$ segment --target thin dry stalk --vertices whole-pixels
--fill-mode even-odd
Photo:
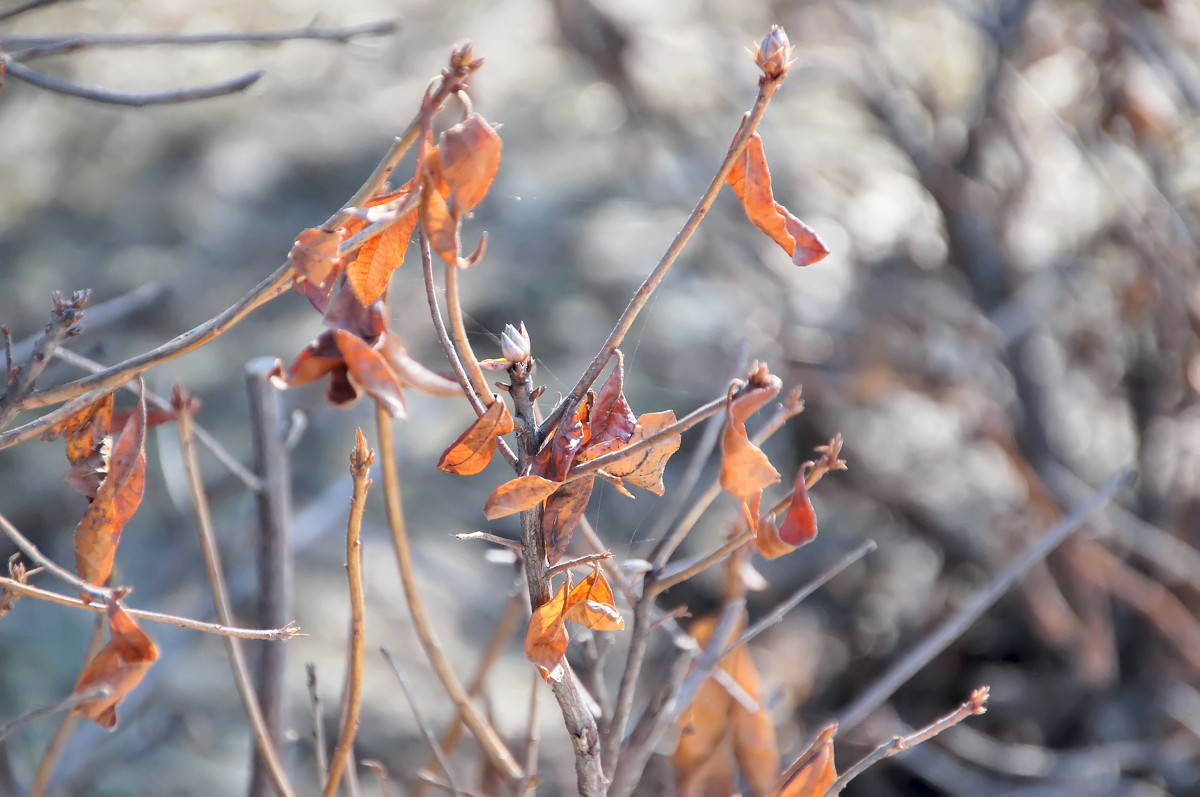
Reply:
[[[483,715],[454,673],[429,620],[417,589],[416,580],[404,517],[398,472],[393,444],[391,418],[382,407],[376,407],[376,416],[386,509],[404,592],[418,637],[443,687],[457,707],[464,723],[471,729],[492,763],[514,783],[523,781],[524,773],[493,727]]]
[[[431,748],[432,754],[439,765],[453,794],[457,797],[461,794],[454,780],[452,770],[446,757],[436,738],[421,712],[411,685],[403,670],[388,648],[383,647],[379,650],[392,669],[401,686],[419,729]]]
[[[90,584],[73,573],[59,565],[41,553],[39,549],[8,521],[4,516],[0,514],[0,530],[36,565],[50,573],[80,592],[104,599],[105,604],[112,597],[113,590]],[[35,589],[6,578],[6,586],[13,589],[24,588],[23,594],[34,594],[27,590]]]
[[[81,716],[73,711],[63,717],[40,762],[30,789],[30,797],[43,797],[58,759],[71,736]],[[91,661],[101,649],[104,638],[105,618],[98,617],[93,627],[93,632],[82,660]]]
[[[308,636],[299,632],[299,627],[292,623],[280,628],[263,630],[229,627],[218,624],[199,621],[183,617],[125,607],[125,611],[130,616],[149,621],[223,636],[265,641],[280,642],[299,636]],[[50,602],[103,614],[107,611],[106,606],[98,603],[85,604],[79,599],[42,589],[5,577],[0,577],[0,585],[19,594]]]
[[[232,626],[232,611],[211,519],[207,496],[203,487],[192,434],[190,404],[181,386],[176,386],[174,405],[178,414],[177,424],[186,475],[190,489],[201,548],[218,618],[223,626]],[[256,696],[251,674],[240,641],[227,635],[225,642],[235,681],[259,751],[270,773],[276,789],[285,797],[294,797],[295,793],[272,742]]]
[[[321,700],[319,694],[316,667],[315,663],[309,662],[305,664],[306,674],[306,686],[308,691],[313,725],[312,733],[317,767],[317,783],[325,783],[328,778],[328,753],[326,746],[324,727],[324,714]]]
[[[899,736],[882,745],[846,770],[824,794],[823,797],[833,797],[838,794],[857,776],[876,763],[913,747],[936,736],[971,716],[985,713],[989,690],[989,686],[981,686],[975,690],[968,699],[953,712],[937,720],[924,728],[903,737]]]
[[[0,727],[0,742],[2,742],[6,737],[26,723],[66,710],[93,699],[103,697],[109,694],[108,688],[104,686],[80,693],[74,693],[45,705],[32,709],[17,717]]]
[[[368,474],[375,457],[374,452],[368,450],[360,427],[357,431],[356,445],[350,457],[353,488],[347,531],[347,568],[351,611],[351,629],[348,658],[348,679],[340,739],[329,764],[329,775],[323,791],[324,797],[335,797],[337,790],[351,753],[358,727],[361,708],[365,639],[365,614],[362,578],[361,543],[360,536],[362,519],[368,490],[371,484]]]
[[[922,669],[976,621],[1032,567],[1057,547],[1090,516],[1101,508],[1133,479],[1133,471],[1122,471],[1028,547],[1022,555],[995,575],[989,584],[957,612],[946,620],[869,688],[860,694],[836,719],[843,730],[855,727],[914,675]]]
[[[80,330],[78,326],[84,315],[84,308],[90,296],[90,291],[78,291],[68,301],[55,291],[50,322],[46,326],[44,332],[35,342],[28,359],[14,370],[14,364],[10,361],[7,373],[15,375],[0,400],[0,430],[7,428],[22,408],[22,402],[32,389],[56,349],[66,340]]]

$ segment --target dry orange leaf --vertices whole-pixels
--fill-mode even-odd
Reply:
[[[584,478],[564,484],[547,499],[543,519],[543,532],[545,539],[547,562],[552,565],[558,562],[564,554],[589,502],[594,486],[594,479]]]
[[[752,794],[759,795],[771,794],[780,770],[780,757],[776,735],[772,720],[762,699],[762,690],[759,674],[747,650],[741,646],[730,655],[732,661],[731,674],[738,685],[759,704],[757,710],[751,711],[737,701],[732,702],[732,734],[735,758]]]
[[[534,459],[532,472],[555,481],[563,481],[574,462],[581,448],[588,444],[590,437],[589,420],[595,397],[590,391],[584,401],[579,401],[570,412],[564,413],[550,437],[545,441]]]
[[[462,386],[457,381],[430,370],[411,356],[398,336],[389,331],[384,331],[378,349],[403,386],[410,387],[430,395],[445,396],[463,396]]]
[[[837,724],[831,724],[822,730],[815,745],[816,751],[811,760],[793,777],[786,783],[779,793],[779,797],[821,797],[838,780],[834,762],[833,738],[837,730]]]
[[[624,620],[615,606],[615,598],[610,585],[600,568],[596,567],[593,572],[571,590],[566,601],[567,607],[563,613],[564,618],[578,623],[594,630],[609,631],[624,629]]]
[[[637,421],[623,392],[623,380],[624,376],[623,355],[619,349],[615,351],[616,365],[597,395],[590,416],[590,431],[591,439],[587,447],[594,448],[613,441],[623,444],[630,441],[636,429]],[[591,454],[592,458],[600,454]]]
[[[497,396],[484,414],[476,419],[443,453],[438,463],[439,470],[460,475],[472,475],[481,472],[490,462],[497,447],[499,437],[512,432],[514,428],[514,423],[505,403]]]
[[[536,506],[551,495],[562,484],[536,475],[526,475],[511,480],[501,485],[488,497],[484,507],[485,515],[490,521],[532,508]]]
[[[605,469],[608,474],[661,496],[664,492],[663,472],[669,459],[680,447],[682,437],[677,433],[664,438],[641,454],[617,462]],[[676,423],[676,416],[672,410],[662,412],[646,413],[639,417],[633,436],[629,439],[629,445],[633,445]]]
[[[393,417],[407,418],[407,412],[400,382],[382,355],[360,337],[344,329],[335,329],[334,334],[335,341],[347,368],[349,377],[353,385],[370,395]]]
[[[108,689],[108,694],[78,704],[73,711],[112,731],[117,725],[116,705],[135,688],[158,656],[158,649],[152,640],[120,606],[116,600],[110,600],[107,609],[111,639],[84,668],[75,687],[76,695],[102,686]]]
[[[310,228],[303,231],[298,235],[288,256],[288,261],[297,275],[303,280],[318,285],[325,285],[331,283],[331,277],[335,277],[340,269],[339,249],[345,234],[344,228],[331,232],[318,228]]]
[[[564,673],[562,662],[569,640],[563,619],[563,613],[567,605],[568,585],[566,581],[551,599],[534,610],[527,627],[525,642],[525,652],[528,659],[537,666],[546,681],[560,681]]]
[[[749,529],[756,529],[758,525],[758,514],[763,488],[779,480],[780,475],[770,463],[766,455],[747,438],[744,420],[779,394],[782,384],[778,377],[769,374],[764,366],[757,366],[744,390],[735,394],[732,387],[726,408],[726,424],[721,437],[722,463],[720,478],[721,487],[740,500]]]
[[[730,757],[727,745],[723,744],[729,731],[729,717],[733,700],[728,691],[714,679],[708,678],[700,687],[692,703],[679,717],[679,739],[671,760],[675,771],[680,794],[693,795],[709,794],[715,789],[724,789],[726,779],[733,773],[722,766],[705,772],[704,762],[719,756]],[[718,620],[710,615],[695,622],[688,631],[702,647],[707,645]]]
[[[770,176],[760,136],[756,133],[751,137],[743,157],[735,163],[727,178],[727,182],[737,195],[752,223],[781,246],[798,266],[812,265],[828,255],[828,250],[814,231],[774,200]]]
[[[111,429],[113,425],[113,413],[114,393],[108,393],[63,422],[52,427],[42,435],[42,440],[52,440],[62,434],[66,445],[66,454],[70,464],[64,478],[72,487],[90,500],[95,498],[100,485],[106,476],[111,449]]]
[[[402,264],[411,237],[417,222],[417,212],[410,212],[403,218],[391,225],[382,233],[364,243],[346,269],[347,281],[362,304],[368,305],[382,297],[389,283],[394,270]]]
[[[139,506],[144,491],[146,462],[145,451],[145,400],[143,392],[138,405],[140,411],[131,415],[113,448],[107,475],[75,531],[76,571],[82,579],[96,585],[103,585],[108,579],[123,528]],[[84,593],[80,596],[86,603],[92,596]]]
[[[438,149],[443,177],[448,185],[455,215],[459,217],[473,208],[484,198],[494,179],[500,165],[502,142],[494,128],[478,113],[472,113],[463,121],[442,133]]]
[[[451,214],[445,199],[433,187],[432,180],[427,176],[423,183],[422,196],[420,202],[420,222],[432,250],[448,264],[458,265],[460,258],[460,249],[458,223]]]

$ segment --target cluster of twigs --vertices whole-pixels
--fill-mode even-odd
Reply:
[[[524,611],[532,612],[552,601],[552,578],[573,569],[604,570],[633,616],[620,684],[612,698],[600,679],[607,647],[584,645],[587,672],[578,675],[564,658],[559,678],[547,678],[574,750],[578,792],[585,795],[631,795],[650,758],[711,679],[723,684],[720,665],[815,590],[875,549],[873,541],[860,545],[753,624],[743,628],[744,594],[728,594],[704,649],[657,602],[664,591],[722,562],[749,554],[757,531],[748,524],[715,549],[684,559],[674,557],[681,543],[723,488],[718,479],[662,523],[666,532],[639,569],[613,556],[584,517],[578,525],[589,552],[556,565],[547,560],[542,505],[521,510],[522,540],[514,547],[523,564],[524,595],[512,599],[470,683],[461,681],[441,645],[418,588],[393,443],[392,414],[381,402],[376,409],[377,444],[386,513],[407,603],[420,642],[458,717],[440,738],[422,718],[401,667],[384,649],[432,750],[432,762],[421,777],[454,793],[465,793],[450,757],[464,727],[473,734],[503,791],[528,794],[538,783],[538,688],[534,688],[523,752],[515,754],[478,703],[487,672]],[[297,281],[296,260],[291,258],[226,311],[155,349],[106,369],[59,347],[75,330],[87,296],[57,301],[51,322],[22,364],[8,363],[8,388],[0,402],[0,449],[27,441],[54,429],[118,387],[128,387],[149,368],[211,342]],[[281,641],[300,635],[292,623],[264,631],[236,628],[195,450],[201,441],[263,501],[264,525],[287,511],[268,497],[280,476],[269,471],[265,459],[254,472],[242,466],[194,422],[194,404],[180,387],[168,401],[141,390],[148,401],[175,413],[196,525],[220,625],[132,610],[129,615],[222,635],[256,745],[256,777],[286,796],[297,793],[279,757],[283,731],[259,695],[264,684],[282,675],[282,662],[265,666],[256,688],[239,638]],[[501,439],[498,448],[517,474],[524,475],[563,421],[578,411],[634,322],[687,243],[754,139],[760,121],[786,73],[788,49],[774,30],[762,45],[782,47],[782,61],[766,52],[759,92],[711,183],[666,252],[644,281],[571,391],[543,419],[539,411],[528,337],[503,362],[517,435],[516,451]],[[318,229],[331,235],[353,220],[368,219],[358,232],[337,242],[329,259],[343,262],[369,241],[418,212],[417,199],[407,197],[388,214],[364,215],[408,150],[428,137],[435,114],[454,97],[466,100],[466,80],[481,64],[467,45],[454,51],[450,63],[426,94],[421,110],[357,192]],[[375,458],[360,430],[351,457],[353,488],[346,547],[351,623],[347,673],[335,749],[326,761],[324,740],[318,735],[318,767],[324,794],[334,795],[345,778],[354,778],[353,748],[361,709],[366,632],[359,539],[371,465]],[[861,722],[1125,483],[1123,475],[1095,494],[1033,545],[838,718],[843,730]],[[26,66],[31,58],[85,47],[292,38],[338,39],[384,30],[378,27],[338,31],[311,29],[254,37],[5,39],[2,57],[9,76],[59,92],[128,105],[195,99],[245,88],[254,78],[167,95],[117,95],[54,80]],[[434,257],[424,228],[417,236],[431,318],[463,393],[481,418],[498,398],[493,395],[465,332],[458,287],[460,264],[447,262],[442,289],[435,284]],[[815,760],[832,770],[832,728],[824,731],[777,784],[782,794],[837,794],[866,766],[910,747],[983,710],[988,690],[984,686],[956,711],[918,731],[897,736],[828,783],[812,775]],[[48,558],[2,516],[0,529],[36,567],[104,605],[53,593],[27,583],[35,573],[14,560],[4,586],[0,615],[20,595],[98,611],[123,600],[127,588],[94,585]],[[579,464],[562,483],[598,476],[719,414],[749,383],[737,382],[730,390],[639,442]],[[806,478],[762,517],[782,514],[829,471],[843,468],[838,437],[805,470]],[[638,714],[637,689],[648,684],[644,662],[654,632],[667,633],[672,644],[671,659]],[[40,390],[33,383],[53,355],[93,372],[79,379]],[[789,395],[751,441],[760,445],[803,409],[798,392]],[[0,739],[35,716],[76,706],[98,694],[88,690],[0,727]],[[62,405],[10,430],[20,412]],[[312,668],[308,675],[318,733],[323,726]],[[49,755],[32,792],[41,794],[54,763]],[[717,442],[715,433],[697,450],[695,462],[703,463]],[[817,778],[811,791],[796,791],[800,776]],[[263,557],[270,561],[286,555],[286,546]]]

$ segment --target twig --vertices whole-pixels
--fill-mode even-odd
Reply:
[[[280,642],[307,635],[300,632],[294,622],[278,628],[261,630],[240,628],[199,621],[184,617],[125,607],[126,613],[133,617],[172,626],[223,636],[265,641]],[[16,593],[66,606],[85,609],[97,613],[105,613],[106,605],[99,603],[84,604],[79,599],[24,584],[7,577],[0,577],[0,585]]]
[[[382,647],[380,651],[392,669],[398,680],[413,713],[416,722],[420,731],[430,746],[434,756],[441,767],[451,791],[457,797],[460,792],[454,780],[451,768],[430,727],[424,718],[421,712],[411,685],[397,660],[393,656],[387,647]]]
[[[398,473],[392,436],[391,418],[383,408],[377,407],[376,415],[384,488],[385,503],[403,588],[418,637],[443,687],[458,709],[464,722],[473,732],[492,763],[515,783],[524,779],[522,770],[495,730],[457,679],[430,623],[418,591],[404,518]]]
[[[58,759],[71,736],[81,715],[73,711],[64,715],[57,728],[40,761],[29,793],[31,797],[43,797],[49,783]],[[83,659],[90,662],[100,650],[104,639],[105,618],[97,617]]]
[[[647,581],[645,592],[653,596],[657,596],[667,589],[691,578],[722,560],[754,538],[749,530],[744,530],[711,551],[697,556],[678,561],[662,571],[661,575]]]
[[[458,283],[458,266],[446,263],[444,270],[447,314],[449,318],[451,335],[458,356],[469,378],[470,386],[484,405],[489,407],[493,399],[492,393],[487,380],[478,364],[465,330]]]
[[[26,0],[25,2],[6,8],[0,10],[0,20],[8,19],[38,8],[59,2],[62,0]]]
[[[25,424],[0,434],[0,450],[34,439],[52,427],[65,421],[92,404],[121,383],[117,381],[111,386],[89,391],[77,396],[56,409]],[[139,370],[122,375],[126,380],[134,378],[139,375]],[[25,400],[23,408],[28,408],[35,393]]]
[[[318,783],[325,783],[328,777],[328,755],[325,738],[323,709],[319,694],[316,667],[315,663],[309,662],[305,664],[306,674],[306,686],[308,691],[313,724],[313,739],[316,759]]]
[[[17,717],[0,727],[0,743],[10,734],[26,723],[70,708],[93,699],[106,696],[110,693],[108,687],[102,686],[97,688],[80,693],[73,693],[49,704],[32,709]]]
[[[158,303],[169,294],[169,287],[162,281],[147,283],[106,301],[88,307],[80,331],[86,333],[94,332],[110,324],[127,318]],[[31,356],[38,337],[34,336],[15,343],[13,349],[14,361],[27,359]],[[63,350],[55,351],[56,356]]]
[[[432,268],[432,256],[429,243],[423,230],[418,229],[419,248],[421,255],[426,293],[432,320],[438,339],[455,375],[467,398],[477,415],[482,415],[489,405],[484,403],[471,387],[471,381],[456,351],[453,343],[443,321],[437,299]],[[504,439],[498,440],[500,452],[515,470],[517,466],[517,456]]]
[[[232,626],[232,611],[212,524],[208,500],[202,482],[191,429],[192,416],[188,399],[181,385],[176,385],[173,403],[177,413],[177,428],[202,551],[218,617],[223,626]],[[276,788],[284,797],[294,797],[295,794],[273,744],[256,696],[251,676],[240,641],[233,637],[224,637],[234,677],[258,750],[271,774]]]
[[[636,443],[590,460],[572,469],[565,482],[571,482],[581,478],[592,476],[616,463],[638,456],[667,438],[681,434],[705,419],[718,413],[725,407],[726,397],[722,396],[703,405],[669,426],[662,429]]]
[[[1080,505],[1026,549],[1022,555],[994,576],[990,583],[957,612],[944,622],[839,714],[838,723],[843,730],[855,727],[900,687],[957,638],[981,616],[1031,568],[1057,547],[1074,530],[1132,481],[1135,472],[1127,470],[1119,473],[1089,499]]]
[[[202,100],[227,95],[244,90],[257,81],[266,73],[260,69],[220,82],[158,92],[123,92],[66,80],[35,70],[6,54],[0,52],[0,61],[5,65],[7,74],[26,83],[55,93],[107,104],[136,107],[161,104],[171,104]]]
[[[764,78],[760,83],[760,90],[751,111],[745,117],[739,134],[735,138],[709,186],[656,266],[635,293],[605,342],[568,395],[548,417],[539,429],[539,442],[558,422],[564,412],[582,398],[598,377],[621,343],[637,317],[711,207],[738,158],[742,156],[770,101],[782,81],[782,75],[774,79]]]
[[[14,348],[11,329],[7,323],[0,325],[0,332],[3,335],[5,347],[5,359],[4,382],[7,391],[13,385],[16,379],[14,352]],[[32,342],[31,340],[30,353],[32,353]]]
[[[361,525],[368,490],[370,486],[369,471],[375,457],[374,452],[368,450],[360,427],[357,431],[356,445],[350,457],[353,488],[347,531],[347,568],[351,611],[351,628],[348,665],[348,684],[339,742],[330,761],[329,774],[323,792],[324,797],[335,797],[343,773],[350,756],[358,726],[361,709],[363,668],[365,653],[364,601],[362,580]]]
[[[293,569],[290,533],[291,509],[290,471],[288,452],[284,445],[283,414],[279,389],[270,383],[269,376],[277,361],[272,357],[258,357],[246,364],[245,373],[250,413],[250,427],[255,455],[255,471],[263,488],[255,494],[259,522],[257,538],[258,603],[257,624],[268,627],[283,624],[293,615]],[[278,748],[284,742],[287,650],[282,646],[268,646],[261,650],[257,664],[257,685],[259,701],[273,744]],[[250,795],[267,794],[269,776],[259,755],[255,754],[252,763]]]
[[[541,683],[541,675],[535,668],[531,675],[531,684],[530,697],[525,738],[525,751],[524,762],[526,773],[525,787],[521,790],[520,795],[533,794],[536,789],[539,764],[540,739],[541,735],[538,720],[540,707]]]
[[[76,291],[70,300],[64,300],[60,293],[55,292],[53,299],[54,306],[50,320],[43,333],[35,342],[31,353],[26,361],[17,368],[14,379],[8,386],[0,401],[0,430],[6,429],[23,407],[22,403],[35,384],[54,352],[63,341],[79,332],[78,324],[83,317],[84,309],[91,291]],[[13,365],[10,361],[8,373],[13,374]]]
[[[23,59],[91,47],[131,47],[161,45],[184,46],[232,43],[263,44],[299,40],[314,40],[347,43],[358,37],[389,34],[398,31],[398,20],[386,19],[357,25],[327,28],[309,26],[288,30],[253,32],[238,32],[234,31],[185,34],[120,34],[64,33],[51,36],[44,35],[6,36],[4,42],[7,49]],[[34,53],[15,53],[20,48],[36,48]]]
[[[214,457],[220,463],[251,490],[257,493],[265,489],[262,480],[245,466],[205,428],[193,420],[193,435]],[[57,359],[91,373],[98,373],[105,370],[106,366],[69,349],[59,348],[53,353]],[[167,411],[171,408],[170,400],[148,390],[144,394],[147,402]],[[140,389],[131,382],[126,382],[121,388],[137,395]],[[88,311],[88,330],[93,329],[91,321],[99,306]]]
[[[610,560],[614,557],[611,551],[604,551],[599,553],[587,554],[557,564],[547,570],[547,577],[552,577],[559,574],[578,567],[595,566],[602,562]]]
[[[80,592],[104,599],[105,604],[111,599],[113,590],[90,584],[43,555],[38,548],[15,528],[4,516],[0,514],[0,530],[35,564],[43,568]],[[8,579],[4,579],[8,587],[14,589],[20,588],[26,594],[32,594],[28,590],[35,589]]]
[[[474,540],[487,541],[505,548],[519,552],[523,549],[519,542],[490,533],[481,531],[474,532],[455,534],[456,539],[467,541]]]
[[[769,627],[781,621],[784,616],[810,595],[863,557],[877,549],[877,545],[874,540],[866,540],[833,565],[798,590],[751,626],[733,643],[726,650],[723,655],[727,655],[737,648],[747,644]]]
[[[898,736],[879,747],[844,771],[829,789],[825,791],[823,797],[833,797],[838,794],[857,776],[876,763],[906,750],[930,739],[971,716],[985,713],[989,690],[989,686],[981,686],[972,692],[971,696],[953,712],[923,728],[903,737]]]

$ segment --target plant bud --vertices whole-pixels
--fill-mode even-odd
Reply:
[[[776,25],[772,28],[755,49],[755,62],[761,68],[768,79],[779,79],[786,75],[788,68],[792,62],[793,49],[786,34],[782,28]]]
[[[531,349],[529,336],[522,321],[519,330],[508,323],[501,336],[501,350],[504,358],[514,363],[523,362],[529,358]]]

